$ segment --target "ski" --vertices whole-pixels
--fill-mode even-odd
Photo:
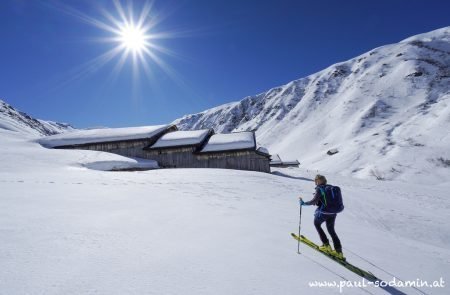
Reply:
[[[376,276],[371,273],[367,271],[365,271],[355,266],[343,259],[340,259],[337,257],[328,252],[322,251],[318,248],[320,247],[302,235],[299,236],[293,233],[291,233],[292,237],[297,240],[321,253],[331,259],[343,266],[347,269],[360,276],[370,281],[379,281],[379,280]]]

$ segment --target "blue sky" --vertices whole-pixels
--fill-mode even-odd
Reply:
[[[381,45],[397,42],[407,37],[450,25],[450,1],[391,0],[387,1],[303,1],[299,0],[255,1],[236,0],[218,1],[213,0],[155,1],[149,17],[160,20],[149,33],[164,33],[171,37],[152,41],[157,45],[170,50],[171,54],[151,51],[170,68],[158,66],[152,59],[146,59],[152,74],[148,76],[138,62],[138,72],[133,73],[133,59],[128,58],[119,72],[114,72],[118,57],[103,65],[88,68],[86,63],[115,47],[114,43],[100,42],[100,38],[111,37],[110,33],[84,21],[75,15],[82,15],[108,23],[102,9],[119,18],[112,0],[87,1],[81,0],[66,1],[2,0],[0,4],[0,98],[35,117],[69,123],[79,128],[99,126],[121,127],[168,123],[182,115],[196,112],[262,92],[274,87],[316,72],[334,63],[346,60]],[[145,1],[132,1],[134,14],[138,15]],[[121,1],[125,7],[131,1]]]

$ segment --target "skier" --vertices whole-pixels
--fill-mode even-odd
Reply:
[[[315,212],[314,224],[319,235],[323,245],[319,247],[319,250],[330,253],[340,259],[346,260],[342,252],[342,245],[334,229],[337,213],[343,210],[342,198],[340,195],[340,190],[339,188],[340,203],[337,211],[331,204],[331,198],[326,198],[327,179],[322,175],[316,175],[315,180],[316,187],[314,196],[312,200],[304,202],[302,198],[299,198],[301,206],[316,205],[318,206]],[[335,251],[333,251],[329,243],[329,241],[324,231],[321,226],[325,221],[328,232],[331,236]],[[328,187],[335,188],[335,187],[327,185]],[[330,204],[327,204],[327,199]]]

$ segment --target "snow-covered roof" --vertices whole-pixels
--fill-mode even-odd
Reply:
[[[269,150],[266,148],[261,146],[257,148],[257,151],[264,154],[270,155]]]
[[[151,149],[156,148],[163,148],[179,146],[193,145],[197,145],[203,142],[208,134],[212,131],[209,129],[203,129],[205,130],[183,131],[176,131],[167,133],[160,138],[155,144],[150,147]]]
[[[158,125],[156,126],[146,126],[122,128],[108,128],[100,129],[82,130],[49,136],[39,139],[38,142],[42,145],[48,147],[52,147],[76,145],[94,143],[118,141],[139,139],[150,138],[162,132],[173,125]]]
[[[255,141],[255,137],[253,132],[236,132],[238,133],[220,134],[216,134],[211,137],[208,142],[205,146],[200,152],[206,152],[225,151],[232,150],[251,149],[255,149],[256,144]]]

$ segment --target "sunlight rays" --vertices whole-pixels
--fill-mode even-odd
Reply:
[[[164,18],[159,14],[153,11],[154,6],[154,2],[147,1],[139,7],[133,7],[131,0],[125,3],[119,0],[113,0],[113,8],[110,12],[104,7],[97,7],[101,17],[95,18],[64,4],[56,3],[51,6],[77,19],[106,33],[106,36],[101,36],[90,39],[93,41],[112,45],[113,47],[104,53],[79,66],[72,75],[69,81],[78,80],[95,72],[110,62],[115,62],[110,76],[115,80],[125,66],[127,62],[131,63],[133,79],[139,79],[139,72],[143,71],[149,80],[152,76],[153,67],[159,67],[163,72],[168,73],[172,78],[176,76],[173,69],[166,63],[162,59],[158,53],[174,57],[180,58],[179,55],[161,45],[156,43],[159,40],[173,38],[175,34],[168,32],[162,32],[155,29]]]

